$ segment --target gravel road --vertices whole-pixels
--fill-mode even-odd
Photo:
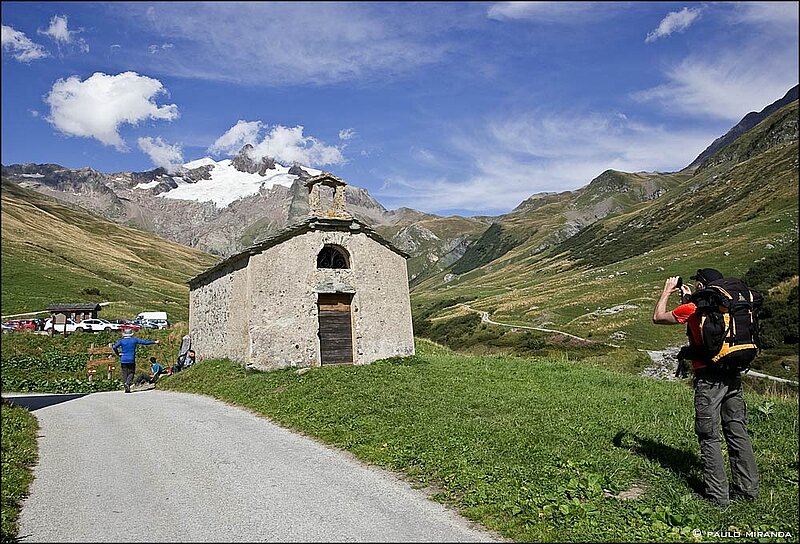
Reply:
[[[389,473],[360,463],[350,455],[284,429],[250,412],[198,395],[151,390],[129,394],[115,392],[90,394],[38,409],[40,460],[34,471],[35,479],[20,515],[20,538],[22,542],[493,542],[504,541],[461,517]]]

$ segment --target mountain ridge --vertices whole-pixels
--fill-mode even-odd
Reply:
[[[798,244],[798,101],[794,101],[776,111],[703,162],[703,168],[668,174],[636,174],[605,172],[581,190],[537,198],[494,222],[488,232],[508,246],[473,262],[459,262],[413,287],[412,299],[422,334],[445,344],[449,333],[463,337],[468,309],[511,327],[539,327],[579,336],[598,346],[623,345],[648,352],[682,341],[673,328],[652,326],[652,309],[668,276],[688,276],[699,268],[711,266],[730,276],[744,277],[766,259],[779,254],[794,256],[795,266],[782,270],[780,284],[766,284],[772,308],[796,303]],[[584,214],[609,198],[620,207],[559,240],[555,235],[566,227],[563,219],[570,210]],[[794,354],[783,360],[796,368],[797,348],[795,334],[794,345],[780,348]],[[605,193],[608,187],[628,184],[628,191]],[[483,327],[477,319],[472,334],[481,336]],[[564,342],[563,337],[551,332],[548,342]],[[650,184],[656,176],[662,180],[660,187]],[[479,248],[486,236],[472,247]]]
[[[715,140],[693,161],[684,169],[693,170],[701,166],[706,159],[720,150],[754,127],[773,113],[793,101],[798,100],[798,92],[800,85],[795,85],[780,99],[765,107],[759,112],[751,112],[744,116],[740,122],[728,131],[725,135],[721,136]]]
[[[18,164],[1,167],[3,179],[69,203],[75,204],[117,223],[138,228],[221,257],[236,253],[306,216],[309,212],[305,179],[322,171],[297,165],[284,166],[269,158],[252,160],[247,144],[234,158],[216,161],[207,157],[186,163],[184,167],[171,174],[161,167],[145,172],[121,172],[103,173],[90,168],[70,169],[54,164]],[[410,276],[413,280],[432,274],[461,257],[472,239],[485,227],[485,219],[461,218],[462,232],[452,233],[452,220],[409,208],[388,210],[362,188],[348,184],[345,189],[348,210],[411,255]],[[401,232],[399,228],[425,220],[425,227]],[[323,192],[323,202],[330,201],[333,195]]]

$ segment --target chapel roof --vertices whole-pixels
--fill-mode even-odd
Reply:
[[[188,280],[188,285],[192,288],[217,271],[243,258],[259,254],[270,248],[278,245],[294,237],[314,230],[325,231],[337,231],[355,233],[362,233],[403,257],[407,259],[409,255],[384,238],[365,223],[355,218],[347,219],[324,218],[318,217],[310,217],[302,221],[290,225],[269,237],[258,242],[242,251],[223,260],[196,276]]]

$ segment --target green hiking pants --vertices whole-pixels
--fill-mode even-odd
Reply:
[[[726,506],[732,496],[753,499],[758,498],[759,482],[758,472],[749,435],[747,429],[747,411],[742,392],[741,377],[738,372],[722,372],[715,369],[700,369],[695,372],[694,388],[695,414],[695,429],[699,442],[704,473],[705,491],[706,497],[722,506]],[[720,422],[727,446],[730,464],[732,485],[729,490],[728,480],[721,449]]]

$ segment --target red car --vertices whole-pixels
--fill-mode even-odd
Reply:
[[[129,329],[134,332],[139,331],[142,327],[134,322],[127,320],[110,320],[109,322],[117,326],[121,330]]]
[[[18,320],[13,320],[9,322],[11,324],[15,327],[17,331],[25,332],[26,331],[33,331],[37,330],[37,325],[35,321],[31,319],[20,319]]]

